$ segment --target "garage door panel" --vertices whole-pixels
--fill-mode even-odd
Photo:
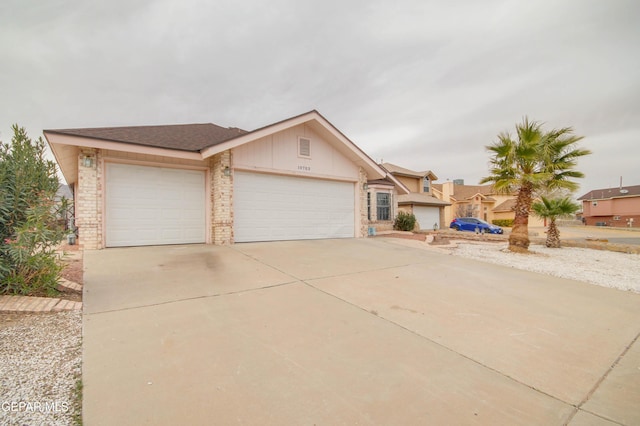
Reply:
[[[413,212],[418,222],[421,229],[433,229],[434,224],[440,224],[440,216],[438,207],[420,206],[414,206]]]
[[[108,247],[123,246],[198,243],[205,243],[205,185],[204,172],[200,171],[118,164],[107,164],[106,177],[106,243]]]
[[[306,239],[337,238],[353,237],[355,226],[355,203],[353,183],[243,172],[235,172],[234,177],[234,237],[237,242]]]

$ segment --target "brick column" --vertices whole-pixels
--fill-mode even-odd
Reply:
[[[368,228],[369,224],[367,210],[367,190],[364,189],[365,184],[367,183],[368,179],[366,172],[361,166],[359,169],[359,178],[357,184],[357,188],[359,199],[360,210],[359,214],[360,218],[359,234],[356,235],[356,237],[366,237],[368,234]]]
[[[213,157],[210,164],[211,176],[212,230],[211,228],[212,242],[216,245],[224,245],[233,243],[233,185],[232,158],[231,151],[227,150]],[[225,176],[225,169],[228,169],[229,176]]]
[[[75,193],[75,223],[78,228],[79,238],[79,242],[84,245],[84,249],[97,249],[102,247],[102,235],[101,222],[102,218],[101,205],[102,189],[100,156],[98,150],[91,148],[82,148],[79,153],[78,160],[78,176],[77,189]],[[85,165],[85,158],[90,164]]]

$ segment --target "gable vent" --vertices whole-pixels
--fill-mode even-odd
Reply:
[[[308,157],[310,157],[310,139],[304,138],[299,138],[298,145],[299,152],[299,156]]]

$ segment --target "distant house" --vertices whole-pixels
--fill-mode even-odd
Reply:
[[[409,194],[402,194],[397,197],[398,210],[414,214],[417,220],[420,229],[428,229],[441,228],[448,225],[444,218],[444,208],[451,205],[450,203],[437,198],[433,194],[432,189],[433,185],[433,181],[437,180],[437,176],[431,171],[415,171],[403,168],[394,164],[388,163],[381,164],[392,176],[409,190]]]
[[[452,204],[448,207],[444,208],[444,220],[448,223],[457,217],[474,217],[482,219],[490,223],[494,220],[507,219],[515,219],[515,214],[514,210],[516,198],[516,194],[505,194],[497,192],[492,185],[465,185],[449,181],[442,184],[433,184],[433,192],[436,197]],[[543,226],[543,221],[532,215],[529,218],[529,224],[535,226]]]
[[[593,190],[578,198],[582,203],[583,215],[583,220],[586,225],[591,225],[621,227],[636,227],[640,226],[640,185],[600,189]]]

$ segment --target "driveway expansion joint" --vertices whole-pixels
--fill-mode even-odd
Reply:
[[[254,288],[222,293],[184,298],[136,306],[126,307],[115,309],[93,312],[85,312],[85,316],[89,316],[108,313],[121,312],[144,308],[167,305],[188,301],[220,297],[232,295],[248,293],[261,290],[285,286],[302,282],[299,280],[298,280],[281,283],[268,285]]]

